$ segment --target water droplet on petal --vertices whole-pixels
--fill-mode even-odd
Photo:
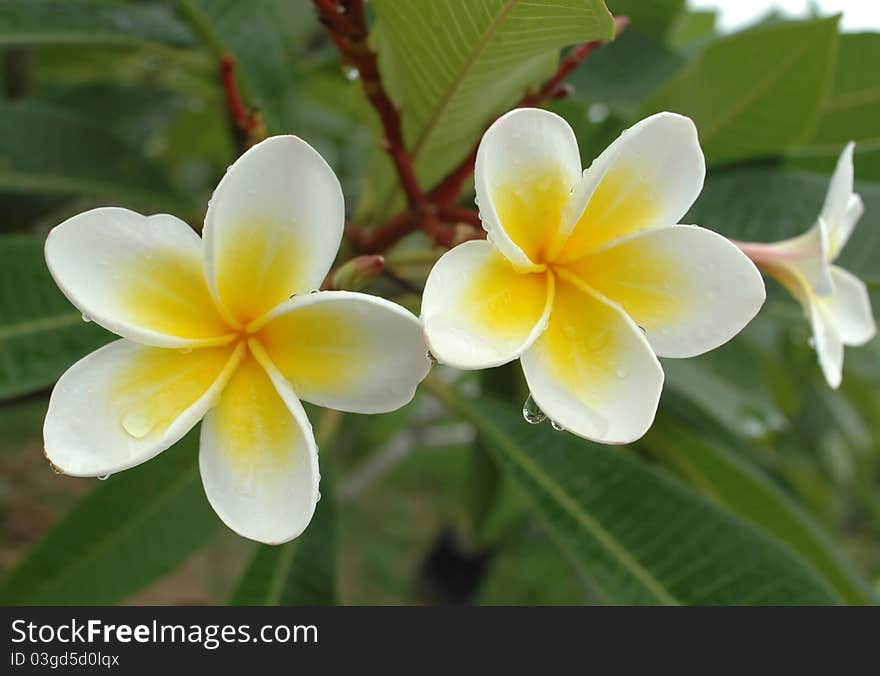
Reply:
[[[616,376],[621,379],[625,378],[629,375],[628,371],[625,367],[621,366],[619,366],[616,370]]]
[[[314,294],[319,293],[319,291],[318,289],[314,289],[309,292],[310,294]]]
[[[816,341],[814,337],[810,335],[807,342],[808,346],[812,349],[816,349]]]
[[[87,314],[83,313],[82,314],[82,320],[85,322],[91,322],[92,320]]]
[[[573,325],[567,324],[563,326],[563,332],[566,337],[570,340],[576,340],[578,335],[577,330]]]
[[[435,355],[429,350],[426,353],[426,358],[427,360],[430,364],[432,366],[436,365],[438,361]]]
[[[131,436],[137,439],[141,439],[147,436],[153,427],[152,421],[144,414],[137,412],[128,412],[122,419],[121,423],[124,430]]]
[[[56,475],[60,475],[64,474],[63,470],[59,467],[50,461],[48,463],[51,471]]]
[[[183,347],[177,351],[181,354],[188,354],[192,352],[194,348],[190,347]]]
[[[565,428],[557,422],[555,421],[551,421],[551,425],[554,430],[559,431],[565,431]]]
[[[113,475],[109,474],[105,474],[105,475],[98,476],[97,479],[101,481],[105,481],[111,477]]]
[[[546,419],[546,415],[537,404],[530,394],[524,403],[522,411],[523,417],[528,424],[538,424],[542,422]]]

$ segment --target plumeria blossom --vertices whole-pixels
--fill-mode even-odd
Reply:
[[[759,271],[739,249],[723,237],[697,226],[677,225],[702,189],[706,166],[692,120],[670,113],[655,114],[627,130],[582,173],[577,141],[571,127],[558,115],[538,109],[517,109],[499,118],[484,135],[477,154],[475,176],[477,200],[488,241],[468,241],[445,254],[431,271],[423,297],[422,316],[430,349],[440,361],[465,370],[497,366],[519,358],[534,401],[557,425],[585,438],[608,443],[625,443],[639,438],[652,425],[665,375],[656,356],[688,358],[724,344],[751,320],[766,296]]]
[[[46,243],[46,259],[54,279],[71,302],[87,317],[122,337],[78,361],[60,378],[52,394],[44,428],[45,454],[57,471],[76,476],[103,476],[138,465],[165,450],[201,420],[199,466],[207,497],[223,522],[243,536],[269,544],[296,538],[310,522],[318,497],[319,474],[316,441],[300,400],[345,411],[371,414],[394,410],[409,402],[430,367],[419,321],[408,311],[385,299],[344,291],[317,292],[336,255],[343,231],[343,196],[335,173],[312,147],[295,136],[275,136],[249,149],[225,174],[209,203],[202,239],[182,220],[168,215],[145,216],[121,208],[100,208],[74,216],[51,231]]]
[[[854,192],[853,145],[851,141],[841,153],[831,180],[823,207],[813,227],[802,235],[772,244],[742,243],[741,247],[761,267],[777,279],[801,303],[812,327],[813,341],[824,376],[833,389],[841,384],[844,345],[855,346],[868,342],[877,332],[866,285],[854,275],[833,264],[851,235],[864,210],[860,196]]]

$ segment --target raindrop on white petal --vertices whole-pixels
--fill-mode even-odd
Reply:
[[[565,431],[565,428],[557,422],[555,421],[551,421],[551,425],[554,430],[559,431]]]
[[[136,439],[141,439],[147,436],[153,427],[152,421],[144,414],[137,412],[129,412],[123,416],[121,423],[124,430],[131,436]]]
[[[92,320],[87,314],[83,313],[82,314],[82,320],[85,322],[91,322]]]
[[[524,420],[530,424],[538,424],[542,422],[546,419],[546,415],[540,408],[530,394],[526,400],[523,406],[522,412]]]
[[[112,475],[110,474],[107,474],[99,476],[96,478],[101,481],[105,481],[109,479]]]
[[[815,350],[816,348],[816,341],[814,337],[812,336],[811,335],[808,339],[807,343],[810,348]]]
[[[625,379],[629,374],[628,370],[624,367],[623,366],[619,366],[616,370],[616,376],[621,379]]]

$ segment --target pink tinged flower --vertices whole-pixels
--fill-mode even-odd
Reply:
[[[490,368],[519,358],[534,401],[558,425],[580,436],[605,443],[626,443],[642,437],[654,419],[663,382],[663,371],[657,357],[692,357],[719,346],[739,332],[759,310],[766,296],[761,276],[749,259],[727,239],[697,226],[677,224],[701,191],[705,174],[704,159],[692,120],[672,113],[659,113],[629,128],[583,172],[574,131],[561,117],[543,110],[519,109],[502,116],[485,134],[477,154],[475,177],[477,200],[488,241],[467,242],[444,254],[428,276],[421,314],[432,353],[442,362],[464,369]]]
[[[313,432],[300,401],[357,413],[389,412],[408,403],[430,367],[420,325],[410,312],[384,299],[346,291],[310,292],[319,288],[337,253],[343,230],[343,195],[333,171],[313,148],[295,136],[278,136],[252,147],[226,172],[209,205],[202,239],[184,222],[168,215],[144,216],[121,208],[100,208],[77,215],[53,229],[46,242],[46,260],[56,283],[85,316],[122,337],[78,361],[61,377],[52,394],[44,428],[46,458],[60,471],[75,476],[104,476],[138,465],[168,448],[202,419],[199,464],[207,498],[223,521],[242,536],[276,544],[297,537],[308,525],[318,499],[318,456]]]
[[[761,267],[781,282],[800,302],[812,327],[813,341],[824,376],[833,389],[841,384],[845,345],[858,346],[867,342],[877,333],[866,284],[852,274],[833,264],[848,240],[864,210],[860,196],[853,191],[854,178],[853,161],[854,144],[850,142],[842,152],[831,180],[823,207],[814,226],[800,236],[772,244],[743,244],[743,249]]]

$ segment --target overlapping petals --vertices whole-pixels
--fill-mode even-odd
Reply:
[[[430,367],[419,321],[403,308],[384,300],[350,292],[315,292],[333,263],[342,233],[344,213],[342,193],[333,171],[309,145],[294,136],[273,137],[251,148],[229,170],[213,195],[201,240],[184,222],[167,215],[146,217],[124,209],[97,209],[73,217],[53,230],[46,244],[47,264],[58,285],[83,314],[124,338],[84,358],[63,375],[53,392],[45,424],[45,452],[58,471],[79,476],[103,476],[134,466],[168,448],[203,418],[199,464],[209,502],[228,526],[244,536],[271,544],[297,537],[309,523],[319,495],[317,446],[300,399],[357,412],[390,411],[407,403]]]
[[[534,400],[555,423],[581,436],[608,443],[624,443],[642,436],[654,418],[664,375],[656,356],[685,357],[700,354],[729,340],[756,314],[765,297],[763,281],[751,261],[732,243],[702,227],[677,225],[701,191],[706,168],[694,125],[690,119],[670,113],[655,114],[627,130],[581,174],[576,138],[564,119],[546,111],[521,108],[501,117],[486,133],[478,151],[475,175],[478,204],[489,242],[463,244],[443,256],[431,271],[423,300],[422,316],[429,345],[439,360],[465,369],[495,366],[519,357]]]

